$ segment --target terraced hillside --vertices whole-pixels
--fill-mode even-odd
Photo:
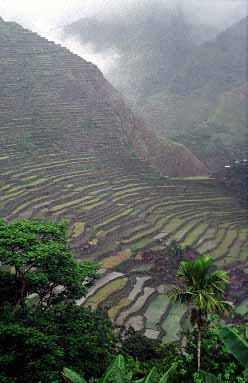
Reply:
[[[41,149],[46,154],[48,148],[53,151],[65,149],[75,152],[98,150],[105,153],[116,160],[129,154],[129,147],[128,143],[132,145],[139,158],[144,159],[154,166],[158,166],[162,173],[168,175],[196,175],[207,174],[207,169],[193,154],[182,145],[176,145],[165,140],[160,141],[128,110],[119,94],[105,79],[96,66],[73,54],[65,48],[48,41],[34,33],[24,29],[17,24],[0,21],[0,83],[1,87],[0,102],[0,147],[3,152],[12,154],[23,153],[37,154]],[[85,134],[85,130],[89,130],[92,125],[97,125],[98,132],[89,139]]]
[[[174,239],[183,244],[192,246],[201,253],[209,252],[216,258],[216,264],[232,272],[233,280],[230,295],[241,308],[247,294],[248,275],[244,270],[248,265],[247,216],[238,203],[216,185],[214,180],[193,178],[166,178],[147,171],[147,167],[134,157],[122,158],[122,164],[103,157],[101,163],[94,154],[85,152],[75,155],[65,151],[58,153],[38,154],[32,161],[19,157],[16,161],[15,169],[9,168],[8,163],[11,158],[1,157],[2,180],[0,198],[2,215],[8,219],[44,217],[56,220],[67,219],[70,229],[70,241],[79,259],[94,259],[101,262],[103,275],[86,299],[82,297],[81,304],[85,302],[93,306],[102,305],[109,307],[109,314],[118,326],[131,324],[138,329],[144,329],[145,333],[152,337],[161,337],[169,341],[175,340],[177,331],[170,331],[171,327],[179,329],[179,325],[189,326],[185,316],[186,309],[172,305],[169,301],[166,292],[173,281],[173,271],[168,275],[168,266],[161,257],[156,257],[157,252],[161,250]],[[153,256],[145,256],[147,248]],[[238,269],[238,279],[234,279]]]
[[[228,162],[246,158],[243,154],[247,149],[247,131],[248,127],[247,110],[247,42],[248,18],[246,17],[236,22],[232,14],[232,24],[227,28],[220,24],[216,30],[197,18],[191,19],[183,9],[170,11],[164,8],[162,2],[144,4],[138,1],[135,17],[133,11],[129,9],[128,28],[126,26],[126,19],[121,15],[111,18],[103,18],[99,16],[79,19],[64,28],[64,38],[75,39],[83,44],[90,44],[100,54],[110,57],[112,52],[118,52],[118,56],[112,69],[108,71],[108,76],[132,103],[134,110],[140,114],[151,129],[163,137],[169,138],[184,145],[203,161],[212,172],[220,171]]]
[[[186,308],[172,305],[166,293],[174,281],[174,261],[165,256],[167,244],[174,240],[185,245],[191,245],[200,253],[210,252],[216,258],[216,264],[231,271],[232,283],[229,294],[238,305],[238,311],[243,313],[248,309],[246,300],[248,279],[247,234],[247,213],[233,198],[212,179],[205,176],[178,178],[166,177],[151,169],[147,160],[140,160],[129,143],[130,138],[139,137],[142,141],[142,132],[146,132],[125,107],[120,108],[121,102],[117,93],[114,105],[112,88],[92,65],[37,36],[41,45],[38,49],[34,44],[34,35],[13,23],[0,23],[1,32],[0,45],[1,58],[0,66],[1,95],[0,124],[1,133],[0,176],[0,202],[1,216],[9,220],[44,217],[54,220],[67,220],[70,232],[70,242],[79,259],[94,259],[102,264],[102,276],[87,297],[82,297],[78,304],[107,307],[110,316],[118,326],[131,324],[137,329],[142,329],[147,336],[172,341],[178,339],[180,326],[187,328],[188,324]],[[145,143],[153,139],[148,132],[143,142],[133,146],[140,149],[139,156],[146,158]],[[15,39],[9,40],[15,30],[19,31]],[[177,167],[184,169],[176,156]],[[69,74],[65,80],[65,67]],[[82,77],[85,70],[88,74]],[[33,51],[37,48],[37,56]]]

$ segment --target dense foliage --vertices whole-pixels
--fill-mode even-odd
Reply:
[[[182,353],[176,346],[167,346],[160,344],[158,349],[160,354],[156,359],[144,362],[128,357],[124,358],[123,355],[118,355],[99,381],[103,383],[173,383],[229,383],[234,382],[243,383],[247,382],[248,373],[247,366],[248,343],[237,331],[221,325],[219,328],[213,328],[205,334],[204,350],[206,357],[203,364],[205,369],[194,373],[195,367],[190,348],[193,345],[191,337],[187,339],[187,343],[186,352]],[[87,383],[84,379],[74,371],[64,367],[63,374],[66,383]],[[129,332],[129,336],[135,340],[140,335]],[[137,372],[142,370],[141,377]],[[242,372],[242,365],[246,371]],[[210,359],[209,355],[213,356]]]
[[[159,342],[155,345],[153,341],[146,339],[146,343],[150,342],[150,346],[153,350],[155,357],[145,360],[137,358],[130,358],[127,353],[125,354],[128,359],[128,367],[133,373],[134,379],[139,379],[148,374],[152,367],[156,367],[162,376],[173,364],[177,366],[175,374],[173,378],[173,383],[205,383],[205,381],[200,379],[200,373],[197,373],[197,359],[196,355],[197,345],[197,333],[196,328],[192,333],[186,334],[186,343],[184,349],[176,344],[164,344]],[[216,376],[219,376],[222,383],[243,383],[247,380],[243,375],[244,368],[239,360],[234,356],[230,352],[223,342],[222,330],[222,326],[217,317],[210,317],[208,324],[202,331],[202,348],[201,369]],[[140,348],[141,339],[144,337],[140,334],[129,332],[129,344],[137,344],[136,351],[138,355],[143,349],[143,344]],[[242,326],[236,330],[245,338],[245,327]],[[136,341],[140,335],[140,342]],[[125,348],[120,350],[124,353]]]
[[[231,306],[221,298],[228,279],[226,272],[213,270],[211,257],[201,257],[194,261],[182,261],[177,274],[183,284],[171,292],[178,302],[194,304],[192,312],[192,331],[184,335],[185,343],[183,347],[177,344],[164,344],[157,340],[148,339],[142,334],[130,328],[118,339],[104,310],[91,310],[77,305],[77,299],[84,295],[97,277],[97,265],[92,263],[75,261],[66,240],[66,228],[64,224],[41,221],[21,221],[9,224],[0,220],[0,383],[26,383],[99,382],[106,383],[110,382],[127,383],[135,382],[190,383],[220,382],[225,383],[247,383],[247,357],[248,353],[247,332],[243,326],[233,331],[223,326],[218,317],[209,318],[208,313],[221,311]],[[199,347],[199,327],[201,334],[201,368],[200,372],[196,352]]]
[[[207,255],[198,257],[195,261],[182,261],[177,272],[177,276],[182,284],[182,287],[175,287],[171,292],[172,298],[178,303],[191,305],[191,321],[192,325],[197,327],[197,366],[199,372],[201,365],[201,333],[207,323],[208,314],[213,313],[228,313],[232,308],[232,303],[224,300],[224,291],[228,281],[228,276],[226,272],[221,270],[213,270],[213,260],[210,256]]]
[[[66,229],[64,224],[38,221],[20,221],[8,224],[0,220],[0,240],[1,282],[0,286],[1,306],[8,302],[17,308],[24,305],[26,297],[31,294],[37,294],[35,303],[36,309],[41,310],[54,304],[62,302],[66,303],[73,302],[86,293],[87,289],[93,282],[96,277],[96,265],[88,262],[80,263],[75,261],[66,241]]]
[[[89,262],[80,263],[75,261],[66,240],[66,228],[64,224],[41,221],[21,221],[8,224],[1,220],[0,227],[0,272],[1,276],[0,289],[0,382],[6,382],[51,382],[55,383],[62,381],[61,371],[64,365],[75,368],[87,376],[96,376],[102,373],[110,361],[115,340],[111,323],[103,311],[93,311],[76,305],[76,300],[82,297],[97,277],[97,266]]]

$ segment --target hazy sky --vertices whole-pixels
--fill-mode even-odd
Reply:
[[[0,0],[0,15],[7,21],[16,21],[26,27],[38,32],[44,36],[59,41],[60,37],[58,32],[59,28],[80,18],[95,16],[99,18],[110,19],[120,15],[130,14],[130,9],[135,8],[140,8],[145,9],[146,5],[150,7],[153,2],[160,3],[166,3],[170,8],[180,4],[188,15],[201,23],[206,23],[214,25],[226,25],[231,24],[244,16],[247,12],[247,4],[246,0]],[[109,66],[114,62],[116,53],[108,54],[108,57],[95,52],[91,46],[83,46],[80,42],[70,38],[63,43],[73,51],[96,63],[102,70],[107,71]]]
[[[159,0],[161,1],[153,0],[0,0],[0,11],[2,16],[7,19],[16,20],[30,26],[41,28],[68,23],[82,17],[97,15],[107,16],[112,15],[116,12],[121,13],[131,7],[137,7],[146,3],[158,2],[167,4],[171,7],[177,4],[182,4],[184,8],[188,8],[189,12],[200,18],[207,20],[211,23],[222,22],[229,19],[236,19],[243,16],[246,11],[247,5],[247,0]]]

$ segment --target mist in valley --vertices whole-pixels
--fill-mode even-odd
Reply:
[[[167,51],[163,52],[163,42],[167,37],[168,23],[175,24],[171,33],[176,32],[174,39],[181,40],[181,44],[185,44],[183,33],[187,34],[186,39],[190,39],[191,44],[198,44],[213,37],[219,32],[241,19],[247,14],[246,0],[206,0],[202,1],[194,0],[128,0],[124,2],[120,0],[73,0],[69,2],[65,0],[44,1],[18,0],[0,0],[0,13],[6,21],[15,21],[47,38],[62,44],[67,47],[73,52],[98,65],[108,79],[127,94],[136,98],[140,93],[140,89],[131,85],[131,77],[135,77],[138,65],[140,71],[149,73],[150,69],[157,57],[165,57]],[[143,55],[149,55],[152,46],[153,62],[149,56],[146,61]],[[125,71],[125,63],[128,63],[128,71]]]
[[[248,219],[248,155],[247,8],[244,0],[120,0],[0,0],[0,381],[7,383],[45,383],[118,381],[123,382],[203,382],[198,372],[212,381],[244,382],[248,371],[244,324],[248,322]],[[230,332],[232,336],[227,344],[228,338],[222,331]],[[228,349],[231,343],[241,352]]]

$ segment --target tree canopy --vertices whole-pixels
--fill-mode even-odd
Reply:
[[[115,342],[115,337],[111,323],[104,311],[85,308],[77,305],[77,300],[87,293],[88,288],[92,285],[97,277],[97,264],[90,262],[82,262],[76,261],[67,242],[65,224],[45,221],[22,221],[7,223],[1,220],[0,225],[0,374],[0,382],[9,383],[19,382],[32,383],[57,383],[62,382],[61,371],[65,365],[76,370],[87,377],[100,375],[110,362]]]
[[[0,290],[0,306],[7,302],[16,306],[23,305],[28,295],[37,294],[36,306],[43,309],[50,305],[61,302],[73,302],[84,295],[89,287],[93,283],[97,276],[97,269],[96,264],[89,262],[76,262],[69,248],[66,237],[66,225],[63,223],[59,223],[43,221],[19,221],[11,223],[7,223],[1,219],[0,224],[0,258],[1,266],[0,271],[1,275]]]

